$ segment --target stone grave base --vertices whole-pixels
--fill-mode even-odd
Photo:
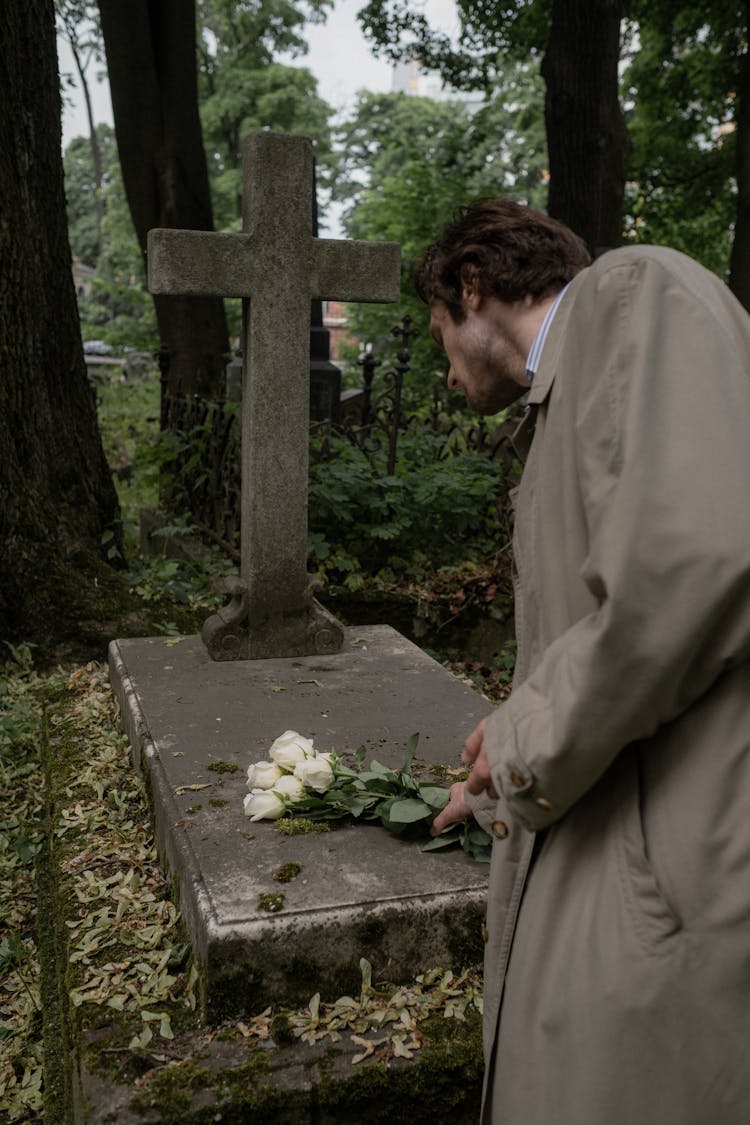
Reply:
[[[313,738],[317,750],[343,753],[365,746],[367,764],[373,758],[393,768],[402,765],[404,743],[416,731],[421,735],[416,757],[428,773],[430,765],[457,766],[465,735],[493,708],[486,700],[389,627],[347,628],[343,650],[337,655],[213,663],[198,637],[119,640],[110,645],[110,673],[123,724],[152,799],[157,845],[177,884],[179,900],[204,984],[207,1015],[214,1017],[262,1009],[269,1003],[305,1003],[315,991],[331,998],[359,988],[361,957],[371,961],[374,979],[404,980],[434,965],[463,965],[480,960],[488,868],[457,852],[422,853],[420,843],[403,841],[378,826],[346,823],[329,833],[285,837],[269,822],[251,823],[243,814],[247,766],[266,757],[272,740],[289,728]],[[298,876],[285,884],[273,878],[290,861],[301,865]],[[267,895],[284,896],[269,913]]]

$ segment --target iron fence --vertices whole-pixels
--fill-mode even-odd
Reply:
[[[467,451],[502,461],[507,470],[515,458],[511,438],[518,421],[517,415],[487,423],[484,418],[468,419],[449,411],[436,393],[430,408],[417,413],[404,408],[404,387],[411,368],[411,341],[417,333],[408,314],[391,330],[397,345],[393,362],[382,374],[377,371],[384,361],[370,351],[360,357],[362,389],[344,404],[338,424],[328,421],[311,423],[311,459],[324,462],[338,456],[341,440],[353,444],[367,457],[373,472],[392,476],[397,470],[400,443],[410,434],[432,434],[431,457],[448,458]],[[191,522],[235,559],[239,558],[241,475],[239,406],[235,403],[211,402],[198,396],[170,398],[167,393],[168,351],[158,353],[162,380],[161,418],[165,451],[159,499],[166,512],[190,515]]]

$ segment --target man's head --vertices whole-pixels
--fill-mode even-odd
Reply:
[[[533,209],[506,199],[486,198],[470,203],[445,230],[439,240],[428,248],[416,268],[415,282],[418,295],[429,306],[435,301],[443,302],[456,322],[463,320],[465,314],[462,298],[467,271],[476,276],[481,295],[510,303],[529,298],[534,302],[555,295],[581,270],[590,264],[591,258],[583,241],[563,224]]]
[[[533,338],[555,296],[591,260],[583,242],[565,226],[538,212],[506,200],[486,199],[470,204],[425,253],[415,272],[417,293],[430,306],[432,335],[446,351],[450,365],[448,385],[463,389],[470,406],[480,414],[492,414],[508,406],[527,389],[526,360]]]

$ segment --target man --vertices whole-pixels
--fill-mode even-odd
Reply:
[[[512,696],[467,738],[464,756],[473,768],[435,824],[435,832],[472,810],[495,834],[488,903],[484,1009],[486,1069],[483,1121],[501,1125],[737,1125],[750,1121],[750,319],[721,281],[685,256],[664,248],[628,247],[605,254],[592,265],[576,236],[545,216],[506,201],[482,200],[470,206],[426,254],[417,271],[417,290],[430,307],[432,332],[448,353],[450,386],[462,389],[474,409],[491,414],[528,391],[528,424],[536,426],[518,495],[515,526],[517,665]]]

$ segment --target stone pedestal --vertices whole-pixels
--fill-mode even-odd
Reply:
[[[415,732],[421,733],[417,756],[429,777],[429,765],[457,765],[465,736],[492,706],[390,627],[346,628],[343,650],[333,655],[214,663],[196,636],[174,644],[162,637],[112,642],[110,653],[111,678],[136,762],[146,779],[153,803],[158,846],[176,881],[188,932],[205,980],[208,1009],[214,1013],[261,1009],[271,1002],[304,1002],[317,991],[330,998],[360,987],[360,957],[372,962],[374,979],[403,980],[428,967],[465,964],[481,957],[487,869],[458,851],[423,853],[420,844],[395,837],[379,826],[344,823],[331,833],[285,837],[269,822],[251,823],[243,814],[247,765],[265,757],[273,739],[290,727],[314,739],[317,750],[352,751],[364,744],[368,764],[373,757],[389,766],[401,766],[405,741]],[[282,864],[300,863],[299,875],[286,884],[273,879]],[[271,913],[261,908],[261,898],[269,894],[283,894],[281,909]]]

